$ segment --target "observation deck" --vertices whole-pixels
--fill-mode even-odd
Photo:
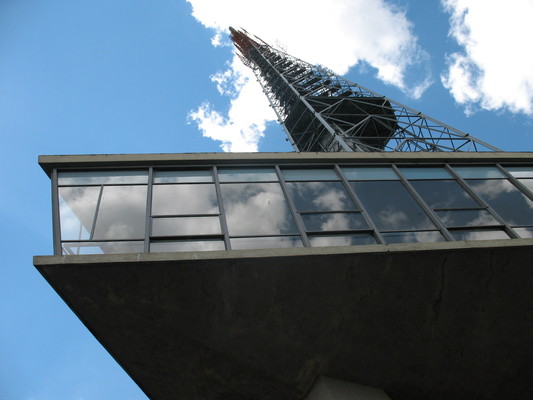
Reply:
[[[305,398],[318,377],[325,376],[383,389],[392,400],[463,399],[529,399],[532,373],[533,325],[529,307],[533,302],[531,262],[533,255],[533,159],[529,153],[336,153],[175,154],[42,156],[39,163],[52,180],[54,256],[36,256],[33,263],[82,321],[150,398],[293,400]]]

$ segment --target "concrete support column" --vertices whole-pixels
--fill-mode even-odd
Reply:
[[[310,391],[305,400],[391,400],[389,396],[381,389],[375,388],[337,379],[321,376],[316,381]]]

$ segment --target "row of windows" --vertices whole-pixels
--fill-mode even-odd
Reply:
[[[153,168],[142,170],[59,171],[57,175],[58,207],[61,249],[64,254],[215,250],[234,249],[353,245],[385,243],[428,242],[458,240],[498,239],[533,236],[533,166],[436,166],[420,167],[398,166],[331,166],[317,168],[243,167],[218,167],[174,170]]]

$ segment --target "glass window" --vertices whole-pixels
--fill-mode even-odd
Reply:
[[[176,217],[154,218],[152,222],[152,235],[155,236],[200,235],[221,234],[220,222],[219,217]]]
[[[344,246],[361,245],[365,245],[376,244],[376,241],[373,235],[368,233],[361,234],[337,235],[309,235],[308,237],[312,247]]]
[[[152,208],[152,215],[175,215],[198,214],[219,214],[217,198],[214,184],[181,184],[175,185],[171,184],[169,185],[154,185],[153,189]]]
[[[527,189],[533,193],[533,179],[518,179],[519,182],[524,185]]]
[[[297,233],[296,227],[287,205],[280,186],[278,183],[248,183],[246,184],[222,184],[221,188],[226,217],[229,233],[231,236],[250,235],[271,235]]]
[[[98,213],[93,239],[131,239],[144,238],[145,234],[146,201],[147,193],[147,186],[104,186]]]
[[[194,240],[152,241],[150,245],[150,252],[174,252],[197,251],[208,251],[225,250],[225,245],[223,240],[215,239],[206,239],[202,240]]]
[[[92,227],[99,195],[101,187],[97,186],[92,186],[88,187],[65,187],[59,188],[60,225],[61,229],[61,240],[81,240],[90,239],[90,235]]]
[[[181,183],[204,182],[212,182],[213,180],[211,170],[177,170],[173,171],[165,170],[155,170],[154,173],[154,183]]]
[[[436,211],[436,213],[446,227],[477,226],[501,225],[487,210],[449,210],[447,211]]]
[[[308,181],[339,180],[339,178],[333,169],[283,169],[282,172],[283,176],[286,181]]]
[[[277,175],[275,169],[271,167],[266,168],[218,168],[218,176],[220,182],[252,182],[277,181]]]
[[[400,179],[391,167],[343,167],[342,171],[345,177],[349,180],[398,180]]]
[[[143,184],[148,182],[148,170],[131,170],[111,171],[107,171],[62,171],[58,172],[58,185],[82,185],[105,184]]]
[[[392,230],[431,229],[435,228],[433,224],[418,204],[411,196],[401,182],[395,181],[368,181],[364,182],[350,182],[362,202],[364,207],[376,225],[380,230]]]
[[[493,166],[475,166],[477,167],[469,166],[454,166],[453,169],[457,174],[463,178],[468,179],[498,178],[504,178],[503,174],[497,167]]]
[[[519,167],[506,167],[505,169],[513,176],[517,178],[533,178],[533,166],[521,166]]]
[[[502,230],[460,230],[456,231],[450,231],[455,240],[482,240],[505,239],[509,239],[509,236]]]
[[[508,180],[502,179],[496,180],[468,180],[469,184],[479,196],[483,198],[506,222],[512,225],[533,225],[533,203],[513,185]]]
[[[299,236],[278,236],[276,237],[258,237],[238,238],[234,238],[230,239],[232,250],[256,249],[279,248],[286,248],[303,247],[302,243]]]
[[[395,232],[381,233],[387,243],[391,244],[400,243],[407,243],[430,242],[437,242],[446,241],[439,231],[423,231],[421,232]]]
[[[77,242],[73,243],[65,242],[62,245],[64,255],[102,254],[138,253],[144,252],[144,241],[114,241],[112,242]]]
[[[320,213],[318,214],[302,214],[301,217],[304,223],[306,230],[311,231],[334,231],[370,229],[361,213]]]
[[[404,177],[408,179],[450,179],[452,178],[448,171],[441,167],[401,167],[400,170]]]
[[[357,208],[350,198],[341,182],[288,182],[287,185],[288,192],[294,203],[297,210],[302,212],[309,211],[333,211],[356,210]]]
[[[456,180],[439,180],[435,181],[431,180],[421,180],[419,181],[412,181],[411,184],[420,195],[429,207],[434,209],[465,208],[479,207],[479,205],[460,185]]]
[[[514,228],[514,231],[522,238],[533,238],[533,227],[530,227],[526,228]]]

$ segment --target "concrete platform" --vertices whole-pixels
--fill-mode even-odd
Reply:
[[[304,400],[392,400],[380,389],[371,387],[322,376],[320,376],[317,380]]]
[[[531,399],[533,386],[533,238],[512,240],[323,248],[280,249],[274,250],[74,256],[36,256],[33,263],[96,337],[125,369],[151,399],[223,400],[292,400],[305,398],[319,375],[384,389],[393,400],[472,399]]]

